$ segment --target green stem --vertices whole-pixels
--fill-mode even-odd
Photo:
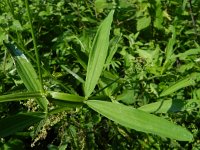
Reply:
[[[25,0],[26,10],[27,8],[28,17],[30,24],[31,29],[31,33],[33,41],[34,48],[36,57],[38,71],[40,83],[41,83],[43,89],[43,83],[42,79],[41,66],[40,68],[41,64],[40,59],[38,52],[37,44],[36,39],[34,32],[33,26],[32,19],[29,6],[28,0]]]

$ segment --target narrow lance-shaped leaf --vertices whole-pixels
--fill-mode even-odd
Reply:
[[[112,10],[106,18],[101,24],[100,27],[99,27],[93,42],[92,48],[90,51],[88,64],[87,69],[86,79],[84,88],[85,92],[85,97],[88,98],[94,89],[98,81],[104,66],[108,51],[109,41],[109,37],[110,33],[111,25],[113,18],[114,10]]]
[[[1,102],[16,101],[29,99],[32,98],[41,98],[44,96],[40,93],[42,92],[24,92],[22,93],[15,93],[11,94],[3,95],[0,96],[0,102]]]
[[[42,86],[35,71],[33,67],[29,61],[23,53],[12,44],[10,44],[4,43],[14,59],[14,60],[16,67],[18,73],[23,82],[28,90],[28,91],[33,92],[39,91],[42,92],[43,90]],[[47,104],[48,102],[46,98],[44,97],[42,98],[36,98],[38,104],[46,111],[47,109]]]
[[[164,26],[162,25],[163,21],[163,16],[162,5],[160,0],[156,0],[156,10],[155,8],[156,12],[156,16],[154,22],[154,26],[159,29],[160,29]]]
[[[40,121],[44,118],[45,118],[45,114],[43,113],[34,112],[34,113],[32,112],[30,113],[24,113],[15,115],[10,117],[4,118],[0,120],[0,137],[4,137],[12,134],[25,128],[30,126],[31,125]]]
[[[198,108],[200,108],[200,101],[195,99],[191,99],[193,100],[168,100],[160,101],[153,103],[148,104],[140,107],[137,109],[139,109],[146,112],[153,113],[163,113],[174,112],[185,111],[192,110]]]
[[[165,50],[165,55],[166,53],[165,57],[165,61],[162,68],[161,73],[162,75],[170,66],[171,65],[172,65],[175,60],[174,57],[175,56],[174,53],[174,46],[176,42],[176,32],[174,26],[170,26],[170,29],[172,33],[172,36],[169,40]]]
[[[110,63],[113,57],[117,50],[119,41],[121,40],[121,36],[123,35],[119,35],[115,37],[110,41],[109,47],[110,47],[107,58],[106,59],[106,65],[107,67]]]
[[[176,57],[179,57],[180,60],[184,60],[188,57],[192,55],[199,55],[200,53],[200,48],[195,48],[197,49],[190,49],[182,53],[177,54]]]
[[[165,90],[160,94],[160,97],[166,96],[173,93],[174,92],[182,88],[189,86],[196,84],[195,83],[194,79],[190,77],[188,77],[186,78],[181,80],[177,82]]]
[[[84,101],[84,97],[79,96],[77,95],[64,93],[58,92],[48,91],[48,93],[51,97],[51,98],[63,101],[70,102],[83,102]]]
[[[89,101],[85,101],[85,102],[89,107],[108,118],[126,127],[139,131],[156,134],[160,136],[178,140],[183,141],[191,141],[193,138],[193,136],[189,131],[182,127],[174,124],[164,119],[137,109],[131,108],[133,107],[123,105],[118,103],[107,102],[98,100],[87,100]]]

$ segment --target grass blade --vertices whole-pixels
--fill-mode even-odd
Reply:
[[[24,92],[22,93],[17,93],[5,95],[0,96],[0,102],[1,102],[16,101],[29,99],[32,98],[40,98],[44,95],[41,94],[41,92]]]
[[[23,53],[12,44],[8,43],[9,44],[4,43],[14,59],[14,60],[16,67],[18,73],[20,77],[23,81],[24,84],[28,90],[28,91],[32,92],[36,92],[41,91],[42,93],[43,89],[42,86],[34,69],[32,65]],[[46,98],[44,97],[42,98],[36,98],[37,102],[40,106],[42,108],[46,111],[47,110],[47,106],[48,102]]]
[[[126,127],[139,131],[156,134],[160,136],[178,140],[181,141],[191,141],[193,138],[193,136],[189,131],[182,127],[174,124],[162,118],[156,116],[134,108],[117,103],[108,102],[96,100],[87,100],[89,101],[85,101],[85,102],[89,107],[108,118]]]
[[[95,87],[98,81],[104,66],[108,51],[109,41],[109,37],[110,33],[111,25],[113,18],[114,10],[112,10],[106,18],[101,24],[96,34],[95,38],[93,42],[92,48],[89,55],[89,59],[87,69],[86,79],[84,88],[85,92],[85,97],[88,98],[91,94]]]
[[[31,125],[40,121],[45,117],[45,114],[43,113],[34,112],[34,113],[32,112],[30,113],[24,113],[15,115],[10,117],[4,118],[0,120],[0,137],[4,137],[12,134],[25,128],[30,126]]]

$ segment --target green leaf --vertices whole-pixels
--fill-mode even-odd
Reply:
[[[151,21],[151,17],[145,17],[147,16],[143,17],[137,20],[137,30],[139,31],[146,28],[150,25]]]
[[[176,31],[174,26],[170,26],[169,30],[170,29],[172,33],[172,37],[168,40],[170,41],[168,42],[165,50],[166,54],[166,61],[168,61],[170,59],[174,52],[174,46],[176,42]]]
[[[58,92],[48,91],[48,94],[50,94],[51,98],[64,101],[73,102],[83,102],[85,98],[77,95],[69,94]]]
[[[69,69],[63,65],[60,66],[65,70],[75,78],[82,83],[84,83],[84,81],[80,76]]]
[[[154,26],[159,29],[160,29],[164,26],[162,26],[163,20],[163,14],[162,9],[162,5],[160,0],[156,0],[156,17],[154,21]]]
[[[162,75],[167,69],[171,68],[169,67],[173,65],[172,64],[176,61],[174,53],[174,46],[176,43],[176,31],[174,26],[170,26],[169,29],[171,30],[172,34],[172,36],[169,40],[165,49],[165,61],[162,68],[161,73]]]
[[[43,89],[42,86],[34,69],[32,65],[26,57],[17,47],[10,43],[4,43],[14,59],[14,60],[16,67],[18,73],[23,82],[28,90],[28,91],[32,92],[36,92],[41,91],[42,93]],[[46,111],[47,111],[47,106],[48,102],[46,98],[44,97],[42,98],[36,98],[37,103],[41,106],[40,107]]]
[[[40,121],[45,118],[45,114],[43,113],[34,112],[34,113],[32,112],[30,113],[23,113],[12,116],[5,118],[1,119],[0,122],[0,137],[5,137],[12,134],[25,128],[31,126],[31,125]]]
[[[148,104],[140,107],[137,109],[139,109],[146,112],[153,113],[163,113],[172,112],[187,111],[195,109],[200,107],[200,101],[195,99],[191,99],[193,100],[186,100],[188,101],[180,100],[166,100],[153,103]]]
[[[197,55],[200,54],[200,48],[195,48],[197,49],[190,49],[184,52],[185,53],[180,53],[177,55],[176,56],[177,58],[178,56],[180,60],[184,60],[189,56],[193,55]]]
[[[133,107],[123,105],[118,103],[107,102],[98,100],[87,100],[89,101],[85,101],[85,102],[89,107],[108,118],[126,127],[139,131],[156,134],[160,136],[178,140],[181,141],[192,141],[193,137],[193,136],[189,131],[182,127],[174,124],[164,119],[137,109],[131,108]]]
[[[83,103],[68,102],[60,101],[55,101],[54,99],[53,103],[58,106],[56,108],[49,111],[48,114],[49,115],[57,114],[64,111],[69,111],[82,107]]]
[[[188,77],[186,78],[181,80],[177,82],[162,92],[161,91],[160,97],[166,96],[173,93],[174,92],[182,88],[189,86],[196,84],[195,83],[194,79],[190,77]]]
[[[20,22],[18,21],[20,20],[13,20],[13,23],[11,27],[10,28],[15,31],[22,31],[23,29]]]
[[[132,104],[136,101],[135,97],[135,93],[134,90],[124,90],[124,92],[120,95],[117,96],[116,100],[121,101],[126,104]]]
[[[86,79],[84,88],[85,92],[85,97],[88,98],[93,91],[98,81],[104,66],[105,61],[107,56],[109,43],[109,37],[110,33],[111,25],[113,18],[114,10],[112,10],[107,17],[102,23],[99,27],[92,45],[92,48],[89,54],[89,59],[87,69]]]
[[[106,8],[112,8],[113,6],[113,4],[112,3],[108,3],[107,0],[95,0],[95,8],[98,13],[104,12],[102,11]]]
[[[119,41],[121,40],[121,37],[122,35],[118,36],[116,36],[110,41],[109,48],[110,46],[109,50],[108,55],[106,59],[106,64],[107,66],[111,64],[110,63],[113,57],[117,50]]]
[[[40,93],[42,92],[24,92],[22,93],[15,93],[11,94],[3,95],[0,96],[0,102],[1,102],[16,101],[29,99],[30,98],[40,98],[44,96]]]

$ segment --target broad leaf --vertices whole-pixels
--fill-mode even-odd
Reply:
[[[85,102],[89,107],[108,118],[126,127],[139,131],[156,134],[160,136],[178,140],[183,141],[191,141],[193,138],[193,136],[189,131],[182,127],[174,124],[164,119],[137,109],[131,108],[133,107],[123,105],[118,103],[107,102],[98,100],[89,100]]]
[[[109,41],[109,37],[110,33],[111,25],[113,18],[114,10],[112,10],[107,17],[102,23],[98,29],[97,33],[93,42],[92,48],[90,51],[89,55],[89,59],[87,69],[86,79],[84,88],[85,92],[85,97],[88,98],[93,91],[98,81],[104,66],[108,51]]]
[[[34,69],[32,65],[23,53],[16,47],[12,44],[8,44],[4,43],[11,54],[14,60],[16,67],[18,73],[20,77],[23,81],[23,82],[28,90],[28,91],[32,92],[41,91],[42,93],[43,89],[42,86]],[[36,98],[37,102],[40,106],[42,108],[46,111],[47,110],[47,106],[48,102],[46,98],[44,97],[42,98]]]
[[[30,113],[23,113],[15,115],[10,117],[4,118],[0,120],[0,137],[4,137],[10,135],[27,127],[31,126],[31,125],[40,121],[45,118],[45,114],[43,113],[32,112]]]

